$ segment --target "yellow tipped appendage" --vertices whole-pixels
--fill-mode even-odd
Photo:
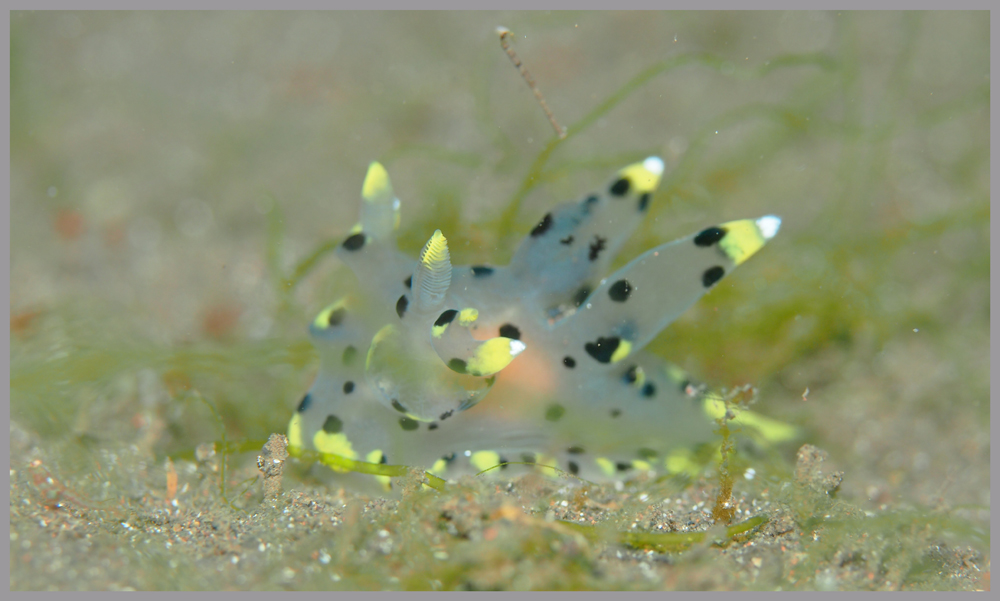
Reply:
[[[729,222],[721,225],[722,229],[726,230],[726,234],[718,243],[720,249],[737,265],[741,264],[763,247],[766,242],[777,234],[781,223],[780,217],[772,216],[766,216],[755,220],[748,219]]]
[[[385,202],[393,199],[393,190],[386,169],[378,162],[372,162],[369,166],[362,188],[362,196],[365,201],[374,203],[377,202]]]
[[[652,192],[659,186],[664,169],[664,162],[658,157],[652,156],[641,162],[630,165],[625,167],[619,171],[618,176],[629,180],[633,191],[640,194]]]

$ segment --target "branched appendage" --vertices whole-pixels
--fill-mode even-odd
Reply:
[[[734,408],[746,409],[757,400],[758,389],[748,384],[731,391],[723,396],[725,411],[723,415],[716,420],[719,425],[718,432],[722,438],[720,449],[719,478],[720,487],[712,511],[713,521],[731,523],[735,515],[735,504],[732,498],[732,494],[734,481],[729,469],[729,460],[735,445],[729,423],[736,416]]]
[[[508,56],[513,64],[519,71],[525,81],[534,94],[536,98],[559,138],[564,139],[567,134],[566,129],[560,126],[548,106],[540,90],[514,50],[510,46],[509,39],[513,37],[509,29],[501,26],[496,30],[500,38],[501,46]]]

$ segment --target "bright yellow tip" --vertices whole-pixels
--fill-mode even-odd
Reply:
[[[373,450],[366,455],[366,461],[375,464],[379,464],[383,461],[384,454],[382,450]],[[391,490],[391,478],[387,476],[375,476],[376,480],[380,482],[384,490],[388,491]]]
[[[603,473],[609,477],[614,476],[616,468],[615,464],[610,459],[603,457],[598,457],[594,459],[596,463]]]
[[[295,412],[290,421],[287,429],[288,447],[296,449],[303,449],[302,426],[301,421],[302,423],[301,413]]]
[[[314,447],[322,453],[326,453],[338,455],[352,460],[357,459],[357,455],[346,435],[342,433],[330,434],[321,429],[314,436],[313,441]],[[330,465],[331,469],[338,471],[345,471],[347,470]]]
[[[393,198],[393,192],[387,171],[379,162],[372,162],[369,166],[362,188],[362,196],[366,202],[384,202]]]
[[[479,451],[473,453],[470,458],[470,462],[480,471],[483,471],[498,465],[500,462],[500,458],[498,453],[494,451]]]
[[[421,253],[421,262],[425,265],[432,267],[447,260],[450,264],[450,256],[447,241],[440,230],[435,230],[431,237],[425,245]]]
[[[444,459],[438,459],[428,471],[431,474],[439,477],[443,477],[445,473],[447,466],[447,461]]]
[[[632,343],[626,340],[622,339],[610,359],[610,363],[615,363],[625,358],[631,353],[632,347]]]
[[[620,170],[618,175],[629,180],[632,191],[639,194],[648,193],[656,190],[660,182],[664,169],[664,165],[662,160],[654,156],[646,159],[642,162],[632,164]]]
[[[458,316],[459,325],[468,327],[478,319],[478,310],[474,308],[466,308],[461,310]]]
[[[482,377],[494,374],[502,370],[519,354],[527,347],[521,341],[503,337],[497,337],[484,342],[478,347],[475,353],[468,361],[466,365],[466,371],[471,375]]]
[[[769,238],[776,234],[780,221],[775,217],[757,219],[759,220],[748,219],[729,222],[719,226],[726,231],[726,235],[718,242],[719,248],[738,266],[762,248]]]
[[[345,297],[328,306],[319,313],[313,322],[313,326],[317,329],[322,330],[333,325],[330,322],[331,315],[337,310],[346,308],[347,302],[347,298]]]

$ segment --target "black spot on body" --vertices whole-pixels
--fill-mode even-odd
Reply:
[[[582,305],[590,295],[591,291],[590,286],[582,286],[574,295],[573,300],[574,306],[578,307]]]
[[[417,421],[407,417],[404,417],[399,420],[400,427],[405,431],[414,431],[419,427],[419,423]]]
[[[609,187],[609,191],[612,195],[620,197],[626,195],[630,188],[630,181],[626,178],[621,178],[616,181]]]
[[[448,363],[448,367],[455,372],[463,374],[467,373],[467,367],[466,361],[458,358],[452,358]]]
[[[435,430],[439,427],[437,423],[435,422],[429,423],[427,429],[431,431],[434,430]]]
[[[565,414],[565,408],[558,404],[552,404],[547,407],[545,415],[545,420],[553,422],[557,421]]]
[[[341,324],[346,315],[346,309],[342,307],[337,309],[336,309],[329,314],[327,322],[328,326],[332,327],[337,326]]]
[[[408,306],[408,300],[406,295],[402,295],[397,301],[396,306],[396,311],[399,318],[402,318],[406,311]]]
[[[439,417],[440,420],[443,421],[453,415],[454,411],[455,410],[450,410],[441,414]]]
[[[625,302],[629,297],[633,289],[632,285],[625,278],[617,281],[609,287],[608,294],[612,301],[619,302]]]
[[[435,326],[442,326],[451,323],[457,315],[459,311],[452,309],[450,309],[443,312],[434,323]]]
[[[515,325],[508,323],[501,325],[499,330],[499,334],[504,337],[516,340],[520,340],[521,335],[519,329]]]
[[[353,381],[348,381],[344,383],[343,388],[343,392],[346,394],[350,394],[354,391],[355,387],[355,385]]]
[[[594,241],[590,244],[588,257],[590,261],[596,261],[599,255],[606,247],[607,240],[595,234]]]
[[[645,212],[648,208],[651,197],[651,193],[645,193],[640,196],[638,203],[638,210],[641,212]]]
[[[570,454],[581,454],[585,453],[585,449],[583,447],[579,446],[573,446],[568,448],[567,448],[566,452]]]
[[[379,461],[379,464],[388,464],[388,462],[387,455],[383,452]]]
[[[708,247],[714,245],[726,236],[726,230],[718,227],[709,227],[695,236],[694,241],[695,245],[701,247]]]
[[[411,275],[405,280],[404,281],[404,286],[408,289],[412,289],[412,284],[413,276]]]
[[[343,243],[343,248],[349,251],[354,251],[363,247],[366,241],[365,235],[363,233],[359,232],[348,237]]]
[[[574,358],[570,356],[565,356],[562,361],[565,366],[570,369],[575,368],[576,362]]]
[[[353,361],[357,354],[357,349],[353,346],[347,346],[344,350],[342,356],[342,362],[345,366],[350,365]]]
[[[392,399],[391,402],[392,407],[397,411],[401,413],[406,413],[406,408],[396,399]]]
[[[596,360],[601,363],[610,363],[612,356],[620,344],[620,338],[616,337],[600,337],[594,342],[589,342],[584,345],[585,351]]]
[[[494,271],[493,267],[479,265],[481,266],[472,266],[471,269],[474,277],[481,277],[491,275]]]
[[[647,382],[642,389],[642,394],[644,397],[651,398],[655,396],[656,392],[656,388],[654,384]]]
[[[302,399],[296,410],[298,413],[302,413],[306,411],[312,405],[312,400],[311,395],[307,393]]]
[[[615,465],[617,471],[622,472],[630,470],[632,468],[632,464],[629,462],[617,462]]]
[[[560,243],[564,245],[571,245],[574,240],[574,236],[570,235],[565,238],[561,239],[560,238]]]
[[[327,416],[322,427],[323,431],[328,434],[335,434],[341,432],[343,427],[343,422],[336,416],[331,414]]]
[[[569,461],[568,464],[568,469],[571,474],[576,475],[579,473],[579,467],[577,463],[573,461]]]
[[[552,214],[551,212],[546,214],[530,233],[531,237],[537,237],[542,235],[551,228],[553,221]]]
[[[702,276],[702,282],[704,287],[709,288],[721,279],[725,274],[724,268],[720,266],[716,266],[706,270]]]
[[[612,418],[616,418],[620,416],[622,412],[620,409],[611,409],[610,412],[610,417]]]

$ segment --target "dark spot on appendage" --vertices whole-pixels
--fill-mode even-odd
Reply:
[[[501,325],[499,332],[500,336],[516,340],[520,340],[521,335],[519,329],[515,325],[508,323]]]
[[[350,381],[348,381],[344,383],[343,388],[343,392],[346,394],[350,394],[354,391],[355,387],[355,386],[354,382]]]
[[[590,295],[591,291],[590,286],[582,286],[574,295],[573,300],[574,306],[578,307],[582,305]]]
[[[645,212],[648,208],[651,197],[651,193],[645,193],[640,196],[638,203],[638,210],[641,212]]]
[[[352,346],[347,346],[344,350],[342,356],[342,362],[344,366],[350,365],[353,361],[357,354],[357,349]]]
[[[456,458],[456,454],[453,452],[447,454],[442,456],[441,459],[445,460],[447,462],[445,463],[450,463],[454,461]]]
[[[404,281],[404,286],[408,289],[412,289],[412,284],[413,276],[411,275],[405,280]]]
[[[632,285],[625,278],[617,281],[609,287],[608,292],[610,299],[616,302],[625,302],[629,297],[633,289]]]
[[[406,413],[406,408],[396,399],[392,399],[391,402],[392,407],[397,411],[401,413]]]
[[[571,474],[576,475],[579,473],[579,467],[577,463],[573,461],[569,461],[567,465],[568,466],[568,470]]]
[[[535,454],[531,453],[521,453],[521,462],[533,464],[536,463],[536,458]]]
[[[381,459],[379,460],[379,464],[388,464],[387,454],[383,453],[382,452]]]
[[[724,268],[720,266],[716,266],[706,270],[702,276],[702,283],[705,288],[709,288],[720,280],[725,274]]]
[[[624,381],[630,384],[634,384],[638,378],[638,366],[633,364],[628,369],[623,377]]]
[[[617,462],[615,465],[617,471],[622,472],[632,469],[632,464],[625,462]]]
[[[644,397],[650,398],[654,397],[656,393],[656,389],[654,384],[647,382],[643,387],[641,392]]]
[[[323,431],[328,434],[335,434],[341,432],[343,427],[343,422],[336,416],[331,414],[327,416],[322,427]]]
[[[637,452],[638,456],[642,459],[646,461],[650,461],[658,456],[657,452],[651,449],[645,448],[640,448]]]
[[[617,196],[623,196],[627,194],[630,188],[630,181],[626,178],[621,178],[616,181],[609,187],[609,191],[612,195]]]
[[[310,406],[312,404],[312,400],[310,394],[306,394],[302,399],[296,410],[298,413],[302,413],[306,411]]]
[[[490,275],[494,272],[494,268],[487,266],[472,266],[471,269],[474,277],[481,277]]]
[[[567,448],[566,452],[570,454],[581,454],[585,453],[585,449],[583,447],[579,446],[573,446],[568,448]]]
[[[427,429],[430,431],[438,429],[439,425],[435,422],[429,423]]]
[[[616,337],[600,337],[594,342],[589,342],[584,345],[585,351],[596,360],[601,363],[609,363],[613,354],[620,344],[620,338]]]
[[[560,238],[560,243],[564,245],[570,245],[574,241],[574,237],[571,235],[565,238],[561,239]]]
[[[500,469],[503,470],[508,468],[508,460],[502,456],[499,456],[498,460],[499,462]]]
[[[349,251],[354,251],[363,247],[366,241],[365,235],[363,233],[359,232],[348,237],[343,243],[343,248]]]
[[[405,431],[413,431],[419,428],[419,424],[417,421],[407,417],[399,418],[399,424],[401,428]]]
[[[576,367],[576,362],[574,358],[570,356],[565,356],[562,361],[565,367],[572,369]]]
[[[440,420],[443,421],[452,416],[454,412],[452,409],[441,414],[439,417]]]
[[[623,412],[619,409],[611,409],[609,413],[611,418],[615,418],[619,417],[622,413]]]
[[[397,301],[396,306],[396,311],[399,318],[402,318],[406,311],[408,306],[408,300],[406,295],[402,295]]]
[[[458,311],[453,309],[449,309],[440,314],[440,315],[433,325],[438,326],[442,326],[451,323],[457,315]]]
[[[694,245],[701,247],[708,247],[713,245],[720,241],[727,233],[724,229],[717,227],[710,227],[697,234],[694,238]]]
[[[558,404],[550,404],[546,410],[545,419],[552,422],[558,421],[565,413],[565,408]]]
[[[596,261],[600,254],[606,247],[606,239],[595,234],[594,241],[590,244],[588,257],[590,261]]]
[[[530,235],[533,237],[537,237],[542,235],[551,228],[553,222],[552,213],[547,213],[531,232]]]
[[[347,312],[345,308],[338,308],[330,313],[327,320],[328,326],[332,327],[340,325],[345,317]]]
[[[452,358],[448,363],[448,367],[455,372],[463,374],[467,373],[467,366],[466,361],[458,358]]]

